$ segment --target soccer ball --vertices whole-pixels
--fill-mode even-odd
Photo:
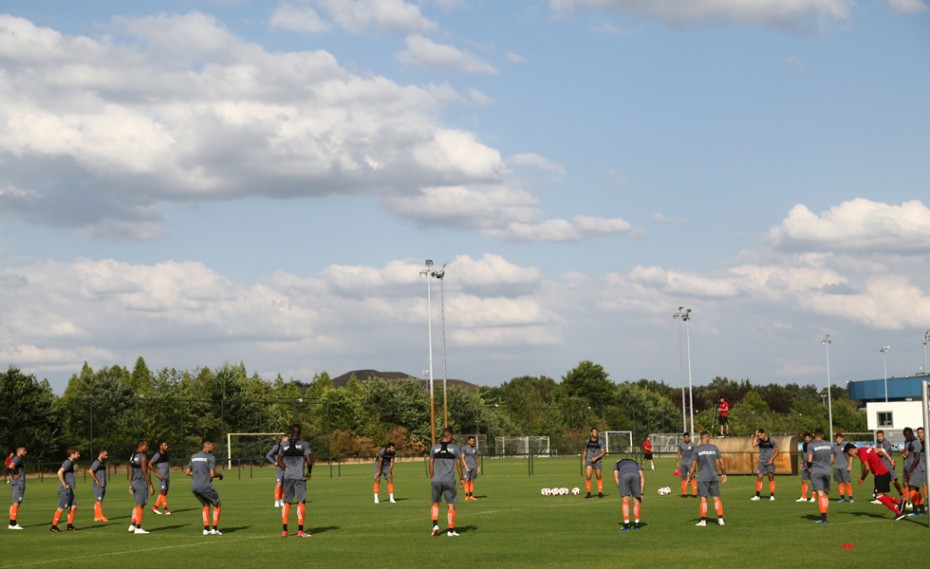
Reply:
[[[671,491],[670,487],[665,486],[667,487],[662,487],[658,489],[658,494],[661,495],[668,495],[672,492]]]
[[[572,487],[571,493],[576,496],[580,494],[580,488],[576,487],[574,487],[573,489]]]
[[[544,496],[549,496],[551,492],[549,488],[542,488],[541,491],[541,495]]]

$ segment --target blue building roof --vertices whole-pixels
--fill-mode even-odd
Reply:
[[[926,374],[912,377],[900,378],[891,378],[887,379],[888,395],[888,401],[920,400],[921,396],[921,383],[930,379]],[[885,379],[873,379],[848,382],[850,398],[861,402],[885,400]]]

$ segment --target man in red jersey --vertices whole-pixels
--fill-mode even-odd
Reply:
[[[728,419],[729,403],[721,396],[717,405],[720,430],[720,437],[724,437],[724,431],[728,437],[730,433],[730,431]]]
[[[858,448],[853,443],[847,443],[844,448],[844,452],[851,457],[858,456],[862,464],[862,474],[859,480],[861,486],[871,470],[875,478],[874,494],[876,499],[895,513],[895,522],[903,519],[907,516],[901,509],[901,501],[889,495],[891,483],[891,473],[882,461],[882,457],[887,458],[894,466],[894,460],[881,448],[874,448],[870,447]]]

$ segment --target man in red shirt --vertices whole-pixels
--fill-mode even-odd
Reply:
[[[718,405],[718,413],[720,429],[720,437],[724,437],[724,430],[727,437],[730,433],[728,418],[729,405],[725,398],[721,396]]]
[[[895,513],[895,522],[904,519],[907,515],[900,509],[901,501],[889,495],[891,483],[891,473],[880,458],[885,457],[894,467],[894,462],[884,449],[868,447],[858,448],[853,443],[847,443],[844,448],[844,452],[851,457],[858,456],[862,464],[862,474],[859,480],[861,486],[871,470],[875,479],[874,495],[877,500]]]
[[[655,471],[655,467],[653,457],[653,449],[650,437],[648,435],[642,444],[642,448],[644,455],[642,465],[644,468],[647,461],[651,464],[651,470]]]

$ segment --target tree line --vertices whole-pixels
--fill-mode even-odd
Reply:
[[[115,459],[130,455],[138,439],[169,441],[179,457],[195,451],[204,435],[223,442],[228,432],[283,432],[289,423],[300,423],[318,458],[371,457],[388,439],[396,444],[401,456],[423,456],[431,441],[429,394],[418,379],[396,382],[378,378],[362,382],[353,376],[344,387],[336,388],[327,372],[316,374],[308,383],[279,376],[271,382],[248,372],[243,364],[188,370],[165,368],[152,372],[140,356],[132,369],[116,365],[95,370],[85,363],[79,373],[72,375],[63,394],[55,395],[48,382],[11,366],[0,374],[0,445],[7,451],[24,444],[35,461],[56,461],[65,447],[78,446],[86,455],[106,447]],[[553,452],[577,453],[590,429],[632,431],[637,443],[650,433],[682,431],[681,389],[656,380],[614,382],[601,365],[584,360],[558,380],[544,376],[524,376],[475,391],[452,385],[447,392],[448,423],[457,433],[486,435],[490,444],[485,454],[493,454],[494,436],[548,435]],[[771,433],[798,433],[828,426],[824,389],[809,385],[754,385],[749,381],[715,377],[709,384],[693,387],[695,431],[712,430],[715,424],[714,402],[723,395],[730,404],[730,423],[733,434],[746,434],[761,426]],[[832,387],[834,430],[859,433],[866,430],[866,419],[843,388]],[[243,444],[236,449],[236,458],[261,461],[262,448]],[[436,393],[437,429],[444,423],[441,388]]]

